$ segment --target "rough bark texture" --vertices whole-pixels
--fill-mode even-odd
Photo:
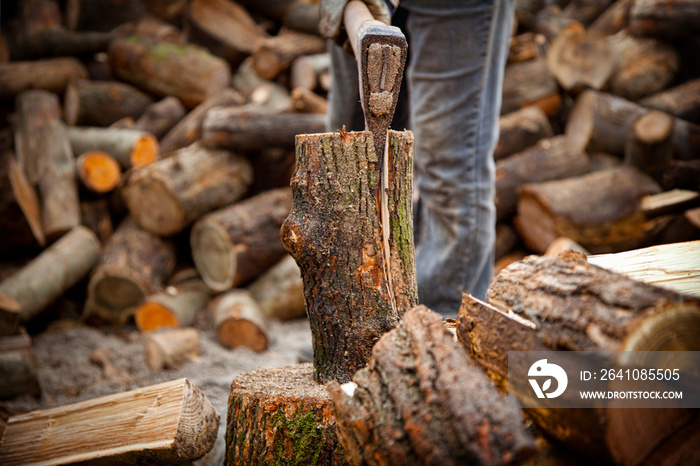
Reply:
[[[272,267],[249,286],[248,290],[258,303],[264,317],[284,320],[306,317],[303,288],[300,270],[294,259],[290,256],[286,256]]]
[[[185,115],[186,111],[179,99],[173,96],[169,96],[149,106],[141,116],[134,124],[133,128],[153,134],[157,138],[161,138],[179,122]]]
[[[146,361],[152,370],[175,369],[189,361],[196,360],[200,355],[201,348],[199,331],[194,328],[186,328],[182,329],[169,329],[160,331],[150,335],[145,342]]]
[[[494,152],[494,159],[499,160],[534,145],[541,139],[553,136],[553,131],[550,123],[543,111],[538,107],[533,106],[502,116],[499,120],[499,140]]]
[[[676,0],[670,4],[664,0],[636,0],[629,13],[629,28],[632,33],[638,35],[648,35],[667,38],[682,38],[697,35],[697,26],[700,22],[700,3],[696,0]]]
[[[110,31],[123,23],[136,20],[145,15],[146,9],[139,0],[68,0],[66,7],[65,22],[69,29],[100,31]]]
[[[507,67],[505,71],[503,87],[503,103],[501,109],[501,116],[527,106],[534,105],[539,107],[548,115],[553,115],[557,113],[560,107],[560,98],[557,83],[553,76],[549,72],[546,59],[542,58],[519,63],[515,63]]]
[[[40,89],[62,94],[70,81],[74,79],[83,79],[88,77],[87,69],[80,61],[72,57],[59,58],[20,62],[0,63],[0,98],[5,99],[13,98],[23,91],[31,89]]]
[[[700,124],[700,79],[695,79],[658,93],[645,98],[640,103],[645,106],[659,110],[689,121]]]
[[[518,463],[534,452],[534,442],[522,425],[521,414],[516,403],[499,394],[493,385],[470,360],[444,325],[439,315],[422,306],[407,311],[396,329],[383,336],[375,346],[368,367],[359,371],[351,383],[341,386],[336,382],[329,382],[327,386],[333,399],[338,427],[338,435],[348,457],[354,464],[449,465],[468,464],[489,465]]]
[[[230,291],[215,298],[208,307],[208,311],[211,315],[215,325],[218,338],[220,343],[229,348],[246,347],[256,351],[266,350],[268,345],[267,327],[265,319],[258,305],[248,291],[239,289]]]
[[[417,303],[413,241],[411,176],[413,139],[412,133],[389,131],[388,157],[377,156],[370,132],[346,133],[331,133],[297,136],[297,169],[293,177],[294,206],[282,229],[282,237],[287,249],[297,262],[302,274],[307,311],[310,320],[314,347],[314,361],[317,378],[323,382],[331,380],[349,381],[354,373],[367,363],[373,345],[382,334],[394,327],[403,313]],[[383,203],[379,196],[382,185],[386,186],[387,201]]]
[[[324,40],[316,35],[308,34],[290,30],[284,30],[279,35],[265,39],[254,51],[253,56],[253,65],[258,75],[264,79],[272,80],[281,72],[289,67],[293,60],[299,56],[320,53],[326,51],[326,44]]]
[[[66,89],[64,114],[67,124],[73,126],[81,125],[106,127],[123,118],[129,117],[136,119],[141,116],[149,105],[153,103],[153,99],[134,87],[124,83],[113,81],[97,81],[80,79],[72,81]]]
[[[635,0],[618,0],[611,4],[589,27],[587,30],[605,35],[611,35],[619,32],[627,27],[628,21],[629,11]]]
[[[293,465],[347,465],[337,439],[336,426],[331,399],[325,387],[314,380],[312,363],[270,369],[259,369],[237,377],[232,384],[228,407],[228,419],[226,431],[226,465],[265,465],[270,464]]]

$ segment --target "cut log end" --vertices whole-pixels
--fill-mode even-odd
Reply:
[[[256,324],[244,319],[229,319],[221,324],[217,331],[218,338],[223,345],[230,348],[241,347],[246,347],[256,351],[262,351],[266,349],[268,345],[268,340],[266,335]]]
[[[138,329],[142,332],[147,332],[166,327],[180,327],[180,323],[175,315],[167,308],[160,303],[152,302],[145,302],[139,306],[136,310],[134,318]]]
[[[229,348],[246,347],[256,351],[262,351],[266,349],[268,344],[265,321],[263,317],[262,312],[250,293],[244,290],[233,290],[218,297],[210,303],[209,310],[213,317],[220,343]]]
[[[652,110],[641,117],[636,121],[633,128],[636,137],[642,142],[649,144],[654,144],[666,140],[673,130],[674,118],[663,112]]]
[[[97,279],[94,283],[94,290],[93,294],[97,297],[93,302],[89,303],[93,313],[99,317],[111,321],[122,322],[126,320],[135,309],[132,308],[133,304],[140,302],[147,296],[142,288],[134,282],[126,278],[117,276],[104,276]]]
[[[147,165],[157,160],[159,152],[159,147],[157,139],[152,134],[145,134],[138,139],[133,146],[133,150],[130,156],[131,165],[135,168],[139,168]]]
[[[700,347],[697,337],[700,332],[700,306],[692,304],[683,303],[676,305],[670,306],[661,313],[644,321],[636,330],[628,335],[622,345],[622,351],[699,351]]]
[[[121,169],[118,163],[109,155],[101,151],[91,151],[80,156],[76,162],[78,167],[80,178],[86,187],[98,193],[105,193],[113,190],[119,184],[121,173]]]
[[[198,223],[193,227],[191,241],[194,261],[205,283],[214,291],[226,291],[232,287],[237,267],[236,255],[233,253],[234,245],[225,229],[216,223]]]
[[[145,343],[146,360],[150,368],[154,370],[171,369],[177,368],[189,361],[198,359],[200,354],[201,348],[199,332],[193,328],[187,328],[183,329],[170,329],[155,333],[149,336]]]
[[[168,187],[164,181],[157,179],[144,181],[140,179],[133,181],[133,189],[136,194],[133,201],[129,199],[134,205],[138,205],[139,209],[131,208],[132,214],[139,225],[148,231],[167,236],[177,232],[185,222],[185,214],[179,201]]]

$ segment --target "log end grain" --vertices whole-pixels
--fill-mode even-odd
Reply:
[[[142,332],[146,332],[167,327],[180,327],[180,323],[175,315],[166,307],[160,303],[147,301],[138,306],[135,313],[134,318],[138,329]]]
[[[189,361],[198,360],[201,349],[199,330],[192,328],[186,328],[184,329],[168,329],[153,334],[148,337],[145,342],[145,346],[146,360],[150,368],[154,370],[171,369],[177,368]]]
[[[191,234],[191,244],[194,262],[204,281],[213,291],[225,291],[232,288],[237,266],[237,257],[234,251],[234,245],[226,229],[218,223],[213,223],[198,222],[193,226]]]
[[[268,340],[265,320],[259,307],[249,292],[245,290],[233,290],[219,296],[209,304],[208,309],[214,320],[219,341],[227,348],[246,347],[256,351],[262,351],[267,348]]]
[[[102,151],[92,151],[81,155],[76,161],[76,163],[79,175],[84,185],[91,190],[100,193],[105,193],[113,190],[119,184],[121,175],[121,168],[114,158]]]
[[[148,165],[158,159],[159,153],[159,147],[158,140],[151,134],[146,133],[137,139],[134,144],[133,149],[130,155],[130,160],[132,167],[139,168]]]

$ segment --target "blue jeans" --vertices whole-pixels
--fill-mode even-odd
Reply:
[[[405,30],[409,44],[409,61],[405,81],[409,112],[403,112],[404,105],[400,101],[392,127],[398,129],[410,128],[415,134],[415,172],[419,198],[415,221],[417,282],[420,302],[447,317],[457,317],[462,293],[466,292],[483,299],[491,279],[495,238],[494,173],[493,150],[498,139],[498,118],[500,111],[503,74],[509,45],[513,12],[513,0],[402,0],[397,16],[405,15]],[[362,111],[358,104],[357,66],[353,57],[333,45],[331,51],[333,69],[328,130],[333,131],[345,125],[347,129],[364,130]]]

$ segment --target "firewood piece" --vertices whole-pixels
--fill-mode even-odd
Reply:
[[[119,38],[111,41],[108,52],[110,64],[118,77],[157,95],[164,97],[170,95],[177,96],[186,107],[193,108],[228,86],[231,78],[230,66],[223,60],[210,54],[207,50],[190,44],[175,44],[157,41],[136,35],[126,38]]]
[[[507,64],[516,63],[540,58],[544,56],[543,46],[547,40],[542,35],[529,32],[512,36],[507,60]]]
[[[518,463],[535,453],[534,441],[522,426],[521,414],[516,404],[498,392],[445,328],[439,315],[423,306],[419,306],[406,312],[396,329],[383,336],[374,347],[369,365],[355,374],[353,382],[342,386],[334,381],[326,384],[333,400],[338,428],[338,438],[346,454],[354,464],[393,464],[412,465],[435,464],[454,465],[470,463],[480,465]]]
[[[290,28],[310,34],[317,34],[317,28],[319,19],[318,4],[307,0],[239,0],[238,3],[255,12],[279,22]]]
[[[289,186],[291,178],[295,168],[295,153],[293,148],[272,147],[260,150],[252,159],[254,178],[253,185],[250,192],[258,193],[266,190]]]
[[[328,106],[327,100],[310,90],[299,88],[293,89],[291,94],[292,104],[296,111],[302,113],[307,113],[326,114]]]
[[[53,57],[90,55],[106,51],[110,42],[115,37],[107,32],[79,32],[67,30],[62,27],[55,27],[32,34],[20,33],[12,39],[10,50],[10,56],[13,61],[17,61]]]
[[[156,138],[161,138],[179,122],[185,116],[186,111],[180,100],[173,96],[169,96],[147,107],[144,113],[138,119],[133,126],[133,128],[142,131],[153,134]]]
[[[516,224],[525,244],[535,252],[542,253],[550,243],[560,236],[567,236],[593,253],[612,252],[640,247],[665,225],[666,218],[646,219],[637,206],[642,196],[660,192],[659,185],[646,175],[631,167],[621,167],[563,180],[527,185],[521,188]]]
[[[112,32],[119,37],[127,37],[131,35],[135,35],[144,36],[159,41],[181,44],[186,42],[185,34],[181,30],[157,16],[148,14],[138,20],[133,22],[124,23],[113,30]]]
[[[194,224],[190,236],[193,260],[205,283],[214,291],[225,291],[255,278],[265,271],[284,256],[284,248],[279,238],[281,225],[292,208],[292,195],[289,188],[280,188],[262,193],[250,198],[206,215]]]
[[[694,208],[696,209],[691,209],[685,212],[684,214],[684,218],[691,224],[698,229],[700,229],[700,208]]]
[[[614,68],[615,60],[608,43],[602,36],[586,32],[583,26],[577,22],[573,22],[562,31],[552,43],[547,53],[547,62],[549,71],[557,80],[564,90],[576,93],[588,88],[599,90],[606,84]]]
[[[628,26],[628,21],[629,11],[635,0],[617,0],[610,5],[588,28],[589,31],[604,35],[610,35],[618,33]]]
[[[59,58],[21,62],[0,63],[0,99],[11,99],[23,91],[30,89],[42,89],[61,94],[72,79],[88,78],[88,72],[84,65],[78,60],[72,57]]]
[[[293,258],[287,255],[249,286],[248,290],[258,304],[263,315],[267,319],[290,320],[306,316],[304,300],[303,285],[299,268]]]
[[[307,312],[310,320],[313,339],[316,376],[319,381],[349,381],[354,373],[367,363],[374,343],[384,332],[394,327],[404,312],[417,304],[417,292],[413,245],[412,198],[412,183],[413,134],[409,132],[390,131],[384,157],[374,153],[371,132],[340,132],[297,136],[297,168],[291,182],[294,193],[294,206],[282,229],[281,235],[287,249],[297,262],[302,274]]]
[[[539,106],[547,115],[554,115],[559,109],[561,101],[556,81],[549,71],[546,59],[542,58],[513,64],[506,67],[503,86],[503,101],[501,111],[501,116],[531,105]]]
[[[645,196],[641,199],[640,208],[647,217],[666,215],[670,213],[678,213],[697,206],[700,204],[700,194],[696,191],[683,190],[677,189],[667,191],[653,195]]]
[[[253,20],[246,10],[237,3],[227,0],[194,0],[189,4],[188,18],[196,27],[202,30],[210,36],[240,52],[251,54],[268,36],[264,29]]]
[[[560,237],[555,240],[549,245],[544,253],[544,256],[556,256],[567,251],[574,251],[579,252],[586,255],[590,254],[586,249],[574,241],[569,238],[564,237]]]
[[[282,113],[292,111],[292,107],[291,98],[287,89],[283,86],[275,82],[261,78],[254,69],[253,64],[252,57],[248,57],[238,68],[232,79],[233,87],[239,91],[245,98],[246,102],[262,107],[268,112],[273,113]]]
[[[286,29],[281,31],[278,35],[266,39],[257,46],[252,55],[254,68],[260,77],[271,80],[275,78],[280,72],[287,69],[295,58],[304,55],[317,54],[326,51],[326,43],[321,37],[296,31]]]
[[[496,240],[494,257],[496,261],[507,254],[512,251],[515,246],[518,242],[518,237],[513,228],[507,224],[500,221],[496,226]]]
[[[121,168],[114,158],[104,152],[98,151],[91,151],[83,154],[78,157],[75,162],[77,174],[84,186],[92,191],[99,193],[104,193],[112,191],[119,184],[121,176]]]
[[[0,336],[0,399],[9,399],[21,394],[36,395],[40,392],[40,388],[37,377],[37,372],[34,357],[32,351],[31,339],[23,327],[19,334],[8,336]]]
[[[167,21],[173,20],[175,18],[182,15],[187,5],[188,1],[186,0],[141,0],[147,10],[152,14]]]
[[[588,26],[613,3],[614,0],[571,0],[562,11],[562,16],[576,21],[584,26]]]
[[[151,133],[128,128],[70,127],[68,131],[71,146],[75,155],[93,151],[102,151],[113,157],[123,169],[143,167],[155,161],[159,154],[159,145],[157,140]]]
[[[137,327],[142,333],[169,327],[190,327],[195,321],[196,315],[205,308],[210,299],[209,291],[205,284],[199,279],[193,279],[173,286],[169,286],[163,291],[147,297],[137,308],[134,317]]]
[[[565,17],[561,14],[561,7],[558,5],[550,5],[540,10],[535,17],[532,28],[533,32],[544,35],[548,42],[551,43],[556,37],[560,35],[563,30],[575,21],[569,18]]]
[[[146,11],[140,0],[68,0],[66,5],[65,22],[68,28],[74,30],[86,30],[107,32],[124,23],[137,20],[146,14]]]
[[[171,129],[165,134],[160,142],[160,149],[163,154],[167,154],[175,150],[188,146],[201,138],[201,127],[202,121],[210,109],[218,106],[239,105],[243,103],[243,99],[239,93],[230,88],[227,88],[210,97],[192,110]]]
[[[662,184],[664,188],[668,190],[673,189],[686,189],[696,191],[700,191],[700,159],[698,160],[682,161],[676,161],[672,162],[664,175]]]
[[[561,135],[550,138],[542,139],[535,146],[497,162],[496,167],[496,197],[495,201],[498,219],[503,220],[515,214],[518,198],[517,191],[519,187],[525,184],[566,178],[581,175],[590,171],[590,164],[587,154],[572,144],[566,135]]]
[[[172,245],[141,229],[131,217],[127,217],[117,229],[101,251],[100,260],[90,277],[84,313],[86,317],[95,316],[110,323],[124,323],[133,313],[137,305],[149,295],[153,294],[172,272],[175,264],[175,253]]]
[[[65,118],[68,125],[74,126],[78,125],[106,127],[123,118],[130,117],[135,119],[141,116],[149,105],[153,103],[152,98],[130,85],[114,81],[94,81],[81,79],[72,81],[67,87],[65,97]]]
[[[629,26],[630,32],[636,35],[644,35],[668,38],[684,38],[698,34],[697,26],[700,22],[700,3],[696,0],[677,0],[670,4],[663,0],[636,0],[629,12]]]
[[[60,110],[60,103],[57,96],[45,91],[32,90],[21,93],[15,100],[14,143],[17,160],[27,179],[33,185],[37,185],[41,176],[43,157],[52,149],[44,139],[44,133],[51,134],[52,126],[59,122],[61,117]]]
[[[100,244],[93,232],[83,226],[78,226],[65,235],[17,272],[0,284],[0,295],[8,296],[16,301],[20,307],[20,319],[24,322],[28,321],[35,317],[66,291],[87,275],[99,259],[99,252]]]
[[[104,198],[98,198],[93,200],[85,200],[81,201],[81,218],[82,224],[94,232],[97,236],[103,245],[111,236],[113,232],[113,226],[108,199]]]
[[[499,160],[534,145],[541,139],[553,136],[553,131],[551,125],[544,112],[538,106],[530,106],[503,116],[499,118],[499,140],[494,152],[494,159]]]
[[[247,191],[253,180],[252,168],[247,160],[223,150],[213,150],[194,145],[180,150],[171,156],[143,168],[132,174],[123,194],[130,212],[140,226],[151,233],[163,236],[175,234],[206,213],[230,204],[240,199]]]
[[[674,131],[674,118],[667,114],[656,110],[651,110],[643,115],[635,122],[626,142],[624,151],[626,164],[636,168],[660,182],[670,162],[672,154],[672,138]]]
[[[267,327],[265,319],[257,303],[248,291],[240,289],[234,289],[213,299],[207,308],[214,322],[219,342],[227,348],[245,347],[258,352],[267,349],[268,344]]]
[[[318,114],[282,113],[273,113],[252,105],[235,107],[221,107],[210,110],[202,123],[202,136],[204,144],[210,147],[217,147],[238,150],[256,150],[268,147],[294,147],[295,135],[307,133],[319,133],[325,131],[326,125],[326,116]]]
[[[192,328],[185,328],[183,329],[173,329],[163,330],[150,335],[146,339],[145,344],[146,360],[149,366],[153,370],[174,369],[178,368],[187,362],[195,360],[199,358],[201,349],[199,330]]]
[[[226,430],[226,457],[224,462],[227,466],[276,463],[314,465],[344,465],[348,464],[337,441],[336,424],[331,399],[325,387],[314,380],[312,363],[257,370],[240,375],[233,380],[228,407],[228,420]]]
[[[0,294],[0,337],[8,335],[14,335],[18,333],[20,329],[20,314],[21,306],[15,299],[10,296],[4,294]]]
[[[302,88],[310,90],[315,90],[319,83],[319,75],[323,72],[328,70],[330,66],[330,55],[327,53],[320,53],[322,54],[304,55],[296,58],[292,63],[290,67],[290,86],[292,89],[297,88]]]
[[[187,464],[204,456],[214,445],[219,424],[219,415],[201,390],[185,378],[68,405],[14,416],[9,419],[0,452],[0,462],[6,465],[33,464],[48,462],[59,464],[78,462],[105,462],[111,464]],[[60,429],[50,427],[60,425]]]
[[[640,101],[642,105],[665,112],[693,123],[700,124],[700,79],[691,80],[672,88],[647,97]]]

